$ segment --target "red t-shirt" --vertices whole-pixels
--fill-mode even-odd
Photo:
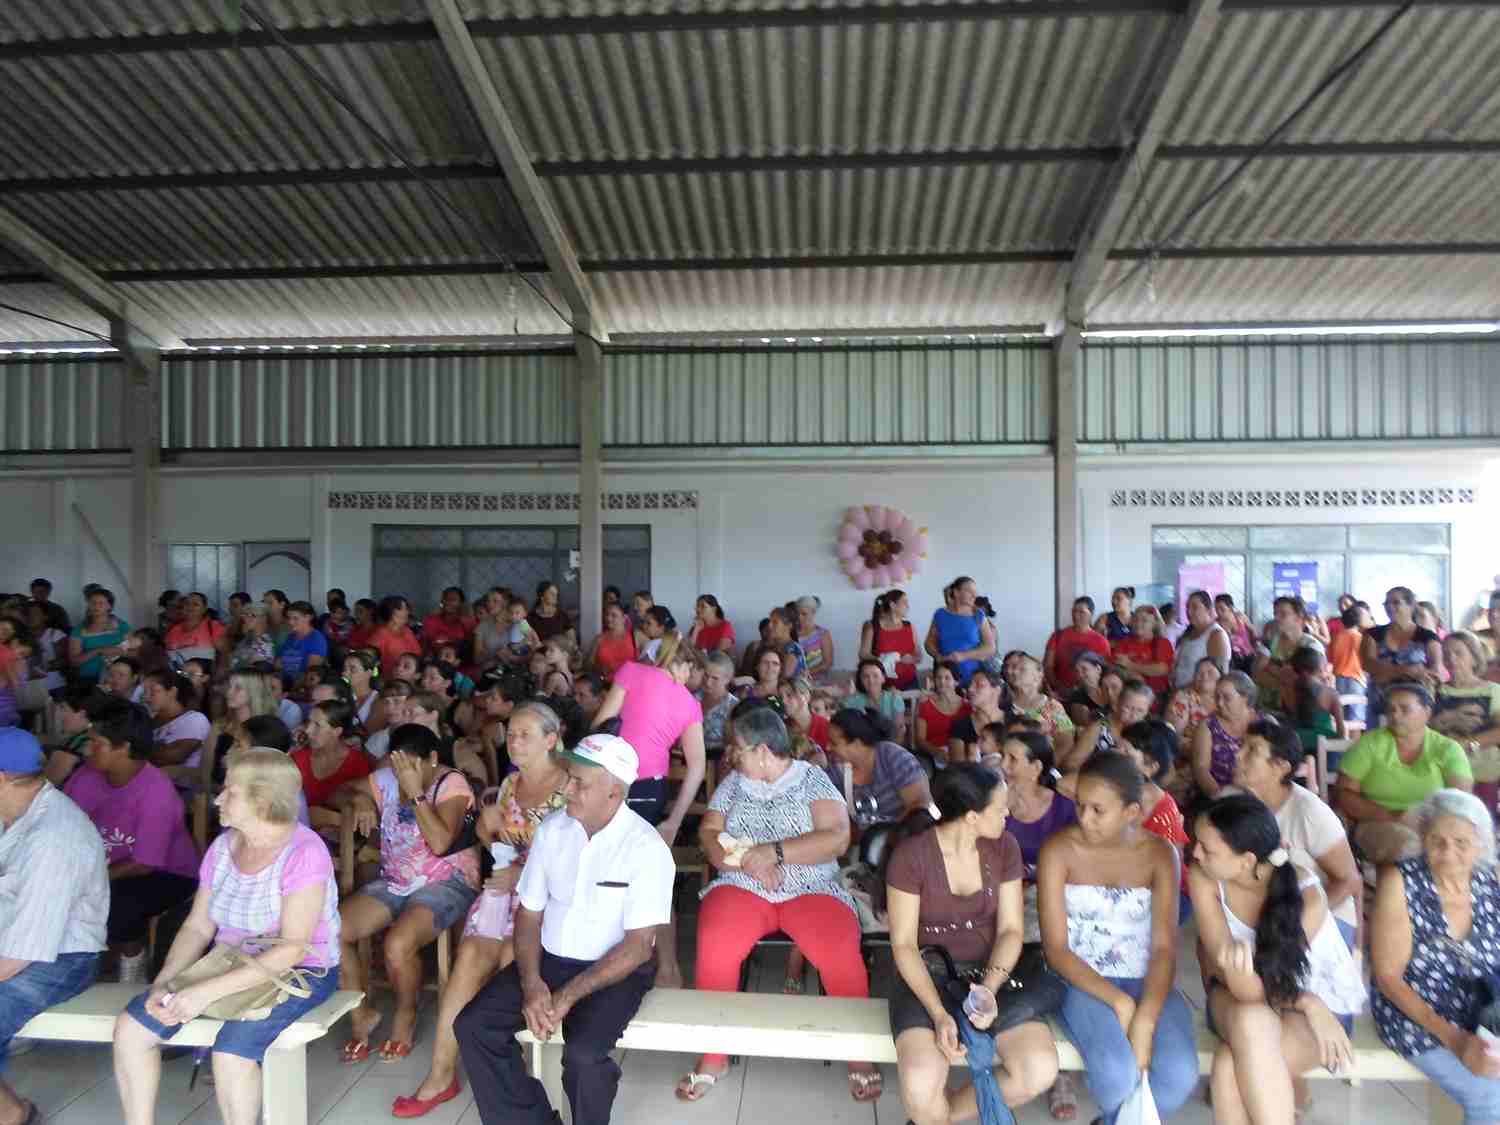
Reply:
[[[1183,816],[1173,797],[1169,793],[1163,792],[1163,796],[1143,824],[1146,831],[1157,835],[1175,845],[1185,845],[1188,841]]]
[[[368,646],[378,651],[381,659],[381,676],[387,679],[393,678],[399,658],[406,652],[421,657],[421,647],[416,635],[409,629],[404,630],[400,636],[395,635],[388,627],[381,626],[370,636]]]
[[[1112,646],[1114,657],[1126,656],[1136,664],[1164,663],[1168,671],[1167,675],[1144,677],[1145,681],[1153,690],[1159,699],[1164,699],[1170,688],[1169,677],[1173,660],[1173,647],[1166,637],[1144,638],[1132,635],[1115,640]]]
[[[909,622],[903,622],[899,627],[890,630],[877,628],[872,650],[877,658],[887,654],[907,655],[916,656],[918,651],[914,629]],[[894,678],[896,687],[900,690],[912,690],[916,685],[916,664],[897,662]]]
[[[1080,632],[1070,626],[1054,632],[1047,645],[1054,653],[1055,679],[1060,690],[1072,690],[1077,684],[1075,661],[1080,654],[1086,651],[1095,653],[1107,663],[1112,657],[1109,641],[1101,634],[1091,628]]]
[[[422,640],[428,652],[433,653],[444,644],[452,644],[458,647],[461,657],[468,640],[477,625],[474,619],[465,617],[453,620],[440,613],[433,613],[422,620]]]
[[[806,733],[809,739],[821,749],[826,751],[828,745],[830,725],[829,717],[815,714],[811,716],[809,727]]]
[[[717,624],[706,626],[699,632],[696,644],[701,651],[711,653],[719,650],[723,640],[727,638],[732,645],[736,639],[732,623],[725,619]]]
[[[302,747],[290,755],[302,775],[304,791],[309,807],[323,806],[343,784],[368,776],[374,768],[369,758],[362,749],[350,745],[343,761],[333,774],[325,778],[316,778],[312,766],[312,747]]]
[[[350,630],[348,638],[348,649],[368,649],[373,647],[372,640],[379,627],[375,625],[368,626],[355,626]]]
[[[164,647],[169,653],[185,649],[203,649],[212,650],[225,631],[225,627],[218,621],[204,617],[196,628],[189,627],[185,622],[179,622],[168,630],[164,639]]]
[[[961,702],[959,709],[952,714],[945,714],[937,708],[930,697],[923,697],[918,708],[918,718],[926,723],[926,745],[940,747],[946,753],[950,739],[952,725],[958,720],[970,715],[970,705],[965,701]]]

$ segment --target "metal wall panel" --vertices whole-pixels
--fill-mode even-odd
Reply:
[[[208,356],[197,354],[166,363],[163,383],[164,447],[172,449],[325,448],[544,446],[574,445],[578,440],[577,412],[568,353],[525,354],[332,352],[315,354]]]
[[[1500,437],[1500,341],[1489,339],[1378,339],[1345,337],[1320,339],[1242,338],[1094,343],[1085,346],[1079,416],[1080,442],[1183,442],[1212,441],[1424,439]]]
[[[102,451],[126,449],[125,418],[125,371],[122,362],[107,356],[81,356],[74,358],[51,356],[0,362],[0,451],[22,452]]]
[[[1049,348],[1030,343],[996,345],[860,346],[827,349],[670,352],[652,351],[610,353],[607,366],[604,442],[610,446],[708,446],[1037,443],[1051,439],[1051,384]]]

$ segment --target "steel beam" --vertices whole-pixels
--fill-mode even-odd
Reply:
[[[580,602],[577,636],[582,645],[601,629],[603,581],[603,529],[602,496],[604,489],[603,452],[604,377],[605,361],[598,339],[579,332],[575,337],[578,411],[580,424],[579,455],[579,544],[580,548],[579,587]]]
[[[1081,363],[1081,329],[1076,323],[1068,323],[1053,344],[1053,463],[1055,599],[1055,625],[1069,622],[1072,603],[1077,594],[1079,570],[1079,514],[1077,426],[1078,422],[1078,374]]]
[[[1133,124],[1135,136],[1112,168],[1094,202],[1066,280],[1063,303],[1064,322],[1081,326],[1086,318],[1088,305],[1103,275],[1112,252],[1173,118],[1191,91],[1191,83],[1212,42],[1221,7],[1221,0],[1193,0],[1158,62]]]
[[[1026,149],[999,148],[958,151],[655,157],[534,161],[533,169],[541,179],[587,177],[736,174],[775,172],[945,168],[1065,163],[1091,164],[1114,163],[1124,150],[1117,146],[1100,145]],[[491,162],[472,161],[410,170],[400,167],[283,169],[233,172],[211,171],[50,176],[0,180],[0,196],[16,195],[293,187],[354,184],[404,184],[420,182],[461,182],[500,178],[500,168]],[[1162,145],[1156,160],[1228,160],[1256,156],[1263,159],[1316,159],[1382,157],[1488,156],[1500,153],[1500,139],[1355,142],[1294,142],[1262,146],[1251,144]]]
[[[92,310],[111,322],[120,321],[148,337],[160,348],[183,347],[181,339],[165,317],[140,298],[126,296],[105,279],[57,244],[44,236],[9,210],[0,206],[0,245],[38,270],[44,280],[56,283]]]
[[[607,328],[596,308],[589,283],[580,266],[573,245],[532,165],[526,150],[457,5],[456,0],[427,0],[427,8],[470,106],[480,124],[533,237],[546,259],[553,282],[570,308],[573,330],[607,341]]]
[[[1067,3],[1036,3],[1029,0],[994,0],[983,4],[925,3],[886,7],[838,7],[783,10],[676,13],[657,12],[605,17],[577,16],[474,20],[469,25],[476,38],[509,38],[589,36],[777,28],[866,26],[892,24],[953,23],[1122,16],[1156,13],[1180,13],[1188,6],[1180,0],[1077,0]],[[279,44],[268,32],[243,30],[149,35],[90,36],[11,42],[0,45],[0,64],[34,59],[268,48]],[[439,39],[433,25],[423,22],[402,22],[363,26],[287,27],[279,34],[293,46],[317,47],[356,44],[426,44]],[[1378,0],[1226,0],[1225,10],[1279,12],[1382,6]],[[1414,0],[1419,7],[1484,8],[1494,0]]]
[[[111,319],[111,339],[125,363],[128,384],[126,390],[126,421],[131,450],[130,591],[136,601],[131,609],[136,621],[153,621],[156,615],[156,597],[165,586],[165,550],[160,537],[160,506],[159,483],[162,439],[161,416],[161,352],[155,342],[123,319]]]

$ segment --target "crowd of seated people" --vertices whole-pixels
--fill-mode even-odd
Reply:
[[[686,628],[647,592],[607,591],[600,628],[585,639],[549,581],[528,598],[497,586],[473,602],[449,587],[425,617],[400,593],[356,602],[331,589],[322,612],[277,590],[232,596],[222,614],[200,593],[163,595],[160,617],[139,630],[120,617],[112,591],[90,586],[75,626],[42,580],[0,610],[0,866],[48,847],[58,901],[32,918],[0,917],[0,1051],[31,1014],[85,988],[102,972],[146,989],[119,1020],[116,1067],[125,1120],[152,1119],[163,1044],[181,1024],[247,983],[231,959],[188,989],[171,983],[218,947],[240,946],[272,973],[296,972],[311,993],[266,1021],[228,1020],[212,1055],[224,1119],[259,1111],[256,1065],[278,1030],[338,986],[366,990],[341,1057],[401,1059],[414,1050],[424,948],[451,929],[457,942],[426,1077],[391,1106],[395,1117],[418,1117],[458,1095],[461,1052],[481,1100],[513,1106],[507,1053],[469,1040],[509,1021],[578,1030],[575,1064],[594,1101],[613,1094],[607,1051],[587,1052],[588,1036],[628,1019],[646,986],[736,990],[742,962],[762,938],[781,931],[794,943],[784,991],[798,992],[805,957],[834,997],[871,995],[860,935],[872,916],[891,944],[896,973],[889,1003],[904,1112],[917,1125],[965,1119],[992,1092],[1013,1106],[1044,1094],[1055,1120],[1078,1115],[1077,1087],[1059,1073],[1048,1017],[1055,1017],[1085,1058],[1084,1082],[1108,1122],[1145,1072],[1164,1120],[1185,1104],[1199,1078],[1191,1018],[1175,985],[1177,956],[1196,954],[1219,1044],[1209,1081],[1216,1121],[1282,1123],[1306,1100],[1305,1074],[1349,1065],[1351,1027],[1368,998],[1356,955],[1367,950],[1378,1035],[1480,1120],[1500,1120],[1500,1064],[1476,1035],[1472,980],[1500,969],[1493,821],[1500,762],[1500,591],[1482,629],[1445,631],[1436,609],[1402,586],[1387,592],[1385,626],[1351,595],[1327,624],[1296,597],[1279,597],[1260,632],[1222,595],[1191,591],[1181,621],[1120,587],[1101,616],[1085,596],[1039,654],[1001,650],[992,608],[967,575],[949,584],[920,645],[903,590],[879,594],[841,672],[815,595],[774,606],[743,650],[717,596],[701,595]],[[551,855],[639,826],[664,848],[698,845],[711,873],[697,910],[695,980],[683,979],[671,901],[595,905],[618,920],[618,945],[580,940]],[[1000,1064],[950,1093],[945,1076],[980,1033]],[[729,1060],[707,1052],[676,1087],[683,1103],[707,1098]],[[376,937],[395,1001],[388,1032],[359,948]],[[1350,739],[1322,800],[1310,771],[1320,740]],[[854,1061],[847,1080],[855,1101],[882,1097],[880,1068]],[[642,886],[660,890],[660,854],[631,835]],[[623,990],[608,1015],[571,1009],[589,990]],[[530,861],[541,826],[560,816],[585,827],[582,843],[559,828]],[[26,1120],[27,1103],[0,1081],[0,1120]],[[171,945],[147,950],[152,920],[175,919]],[[373,869],[340,852],[353,839],[379,855]],[[333,874],[340,862],[357,877],[341,899]],[[969,989],[986,999],[978,1016],[958,1004]],[[17,902],[44,895],[26,871]]]

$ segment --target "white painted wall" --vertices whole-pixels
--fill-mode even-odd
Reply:
[[[1451,526],[1451,604],[1455,618],[1483,592],[1495,587],[1500,557],[1500,454],[1433,452],[1418,454],[1385,453],[1291,455],[1271,461],[1266,456],[1212,459],[1177,457],[1146,461],[1139,457],[1101,458],[1084,463],[1080,470],[1081,544],[1081,586],[1103,606],[1116,585],[1137,585],[1151,577],[1151,533],[1154,525],[1337,524],[1441,523]],[[1343,508],[1212,509],[1111,507],[1111,492],[1124,489],[1416,489],[1441,486],[1475,487],[1477,503],[1403,507]]]
[[[772,604],[809,592],[824,599],[820,620],[833,630],[839,665],[847,666],[874,593],[857,591],[838,569],[831,544],[848,506],[881,502],[902,509],[930,530],[930,558],[908,588],[919,633],[941,601],[941,588],[958,573],[972,574],[998,607],[1000,646],[1039,650],[1052,626],[1052,510],[1050,469],[1043,459],[1015,459],[848,463],[806,462],[794,465],[695,463],[674,468],[623,466],[607,470],[608,491],[697,490],[698,509],[618,512],[622,522],[651,524],[654,594],[686,623],[700,591],[718,594],[744,640]],[[1453,526],[1452,598],[1456,608],[1491,586],[1500,564],[1500,455],[1471,453],[1336,453],[1245,456],[1096,457],[1081,464],[1081,588],[1103,603],[1114,584],[1135,584],[1150,573],[1153,523],[1440,522]],[[575,491],[572,469],[402,470],[324,473],[165,472],[161,486],[165,542],[310,541],[313,601],[334,584],[359,597],[370,590],[372,528],[376,523],[483,524],[498,522],[491,512],[329,509],[328,491]],[[130,545],[129,481],[121,476],[0,477],[0,590],[23,590],[32,576],[48,574],[71,611],[83,582],[122,584],[82,529],[72,505],[85,512],[110,557],[127,571]],[[1476,487],[1478,504],[1385,509],[1282,509],[1254,514],[1244,510],[1111,508],[1110,491],[1137,488],[1419,488],[1440,485]],[[506,512],[497,520],[562,525],[577,520],[568,512]]]

